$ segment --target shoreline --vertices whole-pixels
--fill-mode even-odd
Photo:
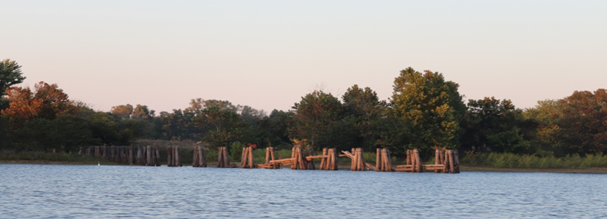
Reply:
[[[471,166],[461,165],[461,172],[522,172],[557,173],[573,173],[596,174],[607,174],[607,167],[593,167],[581,169],[569,168],[550,168],[546,169],[534,168],[499,168],[489,167]],[[0,160],[0,164],[41,164],[64,165],[97,165],[97,163],[82,162],[74,161],[75,162],[57,161],[33,160]],[[346,166],[340,165],[339,168],[340,170],[349,169],[351,166]],[[101,162],[101,164],[106,165],[121,165],[109,162]],[[213,162],[210,162],[208,166],[210,167],[214,167]]]
[[[461,172],[532,172],[555,173],[577,173],[600,174],[607,174],[607,167],[592,167],[580,169],[572,168],[549,168],[545,169],[537,168],[498,168],[490,167],[470,166],[460,165]]]

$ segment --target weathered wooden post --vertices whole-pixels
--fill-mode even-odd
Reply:
[[[179,146],[175,146],[175,151],[174,156],[175,154],[175,160],[177,161],[176,166],[180,166],[180,167],[182,166],[182,162],[180,154],[180,148]]]
[[[305,161],[307,165],[307,169],[313,170],[315,169],[315,165],[313,160],[312,159],[309,161],[305,159],[303,160]],[[307,156],[313,156],[313,151],[312,149],[308,149],[307,152]]]
[[[147,166],[151,166],[152,164],[152,150],[151,146],[145,146],[146,148],[146,154],[145,156],[146,160],[145,165]]]
[[[198,146],[194,148],[193,153],[193,162],[192,166],[195,167],[206,167],[207,165],[206,163],[204,150],[202,146]]]
[[[249,151],[248,158],[249,156],[248,160],[249,158],[248,162],[249,168],[255,168],[255,165],[253,155],[253,148],[251,147],[247,147]]]
[[[223,147],[224,155],[224,159],[225,165],[226,167],[230,167],[230,162],[229,162],[230,160],[228,151],[226,147]]]
[[[193,160],[192,167],[198,167],[199,164],[198,159],[199,158],[197,154],[198,152],[198,147],[195,147],[193,150]]]
[[[242,168],[246,168],[245,167],[247,163],[247,151],[248,153],[247,147],[243,147],[242,150],[241,163],[240,167]]]
[[[443,153],[444,153],[443,160],[442,158],[444,166],[443,167],[442,173],[449,173],[449,171],[448,150],[444,150]]]
[[[224,167],[223,165],[224,161],[223,163],[224,156],[223,155],[222,147],[218,147],[218,162],[217,167]]]
[[[207,167],[206,156],[205,150],[203,146],[201,146],[200,149],[200,159],[198,160],[201,160],[202,167]]]
[[[455,168],[454,166],[455,173],[460,173],[459,163],[458,150],[453,150],[454,152],[454,157],[453,157]]]
[[[321,170],[326,170],[327,164],[328,159],[329,161],[328,157],[325,157],[321,158],[321,160],[319,168]],[[322,156],[327,156],[327,148],[323,148],[322,151]]]
[[[249,151],[246,146],[245,148],[244,146],[243,151],[243,155],[241,157],[241,168],[246,168],[248,163],[247,162],[249,159]]]
[[[388,149],[378,149],[380,156],[377,155],[377,158],[378,156],[380,160],[377,162],[377,171],[386,172],[391,172],[392,170],[392,165],[391,161],[390,152]],[[378,163],[380,164],[380,167],[378,167]]]
[[[298,147],[293,147],[292,150],[292,156],[293,160],[292,162],[291,169],[295,170],[299,169],[301,170],[305,170],[307,167],[305,163],[305,158],[304,158],[300,148]]]
[[[293,158],[293,160],[290,168],[293,170],[296,170],[297,168],[297,164],[298,164],[296,156],[296,147],[292,147],[291,158]]]
[[[255,168],[255,165],[253,161],[253,148],[251,147],[247,147],[243,148],[243,153],[241,161],[241,168]]]
[[[267,147],[266,159],[266,168],[274,169],[278,169],[280,166],[280,164],[273,162],[275,159],[274,152],[274,148],[272,147]]]
[[[359,171],[365,171],[367,167],[366,168],[365,162],[363,156],[363,152],[362,148],[358,148],[358,152],[360,157],[359,160]]]
[[[173,165],[172,146],[168,146],[167,149],[167,166],[172,167],[170,166],[174,166]]]
[[[337,162],[338,157],[338,153],[336,148],[332,148],[331,152],[332,154],[331,159],[332,157],[332,159],[331,163],[333,164],[333,169],[331,170],[337,170],[339,169],[338,164],[338,160]]]
[[[382,165],[381,165],[383,161],[382,162],[381,153],[382,153],[380,148],[377,148],[376,151],[376,169],[377,171],[381,171]]]
[[[218,167],[229,167],[229,158],[226,147],[219,147],[218,150]]]
[[[436,149],[435,152],[435,165],[437,166],[441,165],[441,160],[440,155],[441,153],[439,149]],[[438,173],[440,172],[439,168],[435,167],[434,173]]]
[[[419,153],[417,149],[414,149],[415,157],[414,157],[416,160],[416,171],[419,172],[423,172],[423,165],[421,161],[421,159],[419,155]]]
[[[454,152],[452,150],[448,150],[448,154],[449,158],[448,161],[450,164],[450,173],[454,173]]]

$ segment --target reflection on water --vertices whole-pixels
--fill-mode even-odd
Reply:
[[[372,172],[289,170],[197,168],[186,167],[96,166],[0,164],[0,218],[113,218],[120,217],[153,218],[215,218],[219,217],[244,218],[415,218],[423,217],[440,218],[514,218],[531,217],[606,218],[607,199],[607,178],[605,174],[516,173],[466,172],[458,174],[414,173],[386,173]]]

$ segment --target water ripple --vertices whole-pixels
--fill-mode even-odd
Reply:
[[[353,172],[344,170],[338,171],[295,171],[288,169],[273,170],[259,169],[236,169],[177,167],[35,165],[0,164],[0,218],[223,218],[421,218],[538,218],[555,217],[578,218],[606,218],[606,175],[596,174],[524,173],[498,173],[466,172],[458,174]]]

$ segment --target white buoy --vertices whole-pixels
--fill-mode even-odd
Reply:
[[[100,162],[98,160],[98,166],[100,166]]]

